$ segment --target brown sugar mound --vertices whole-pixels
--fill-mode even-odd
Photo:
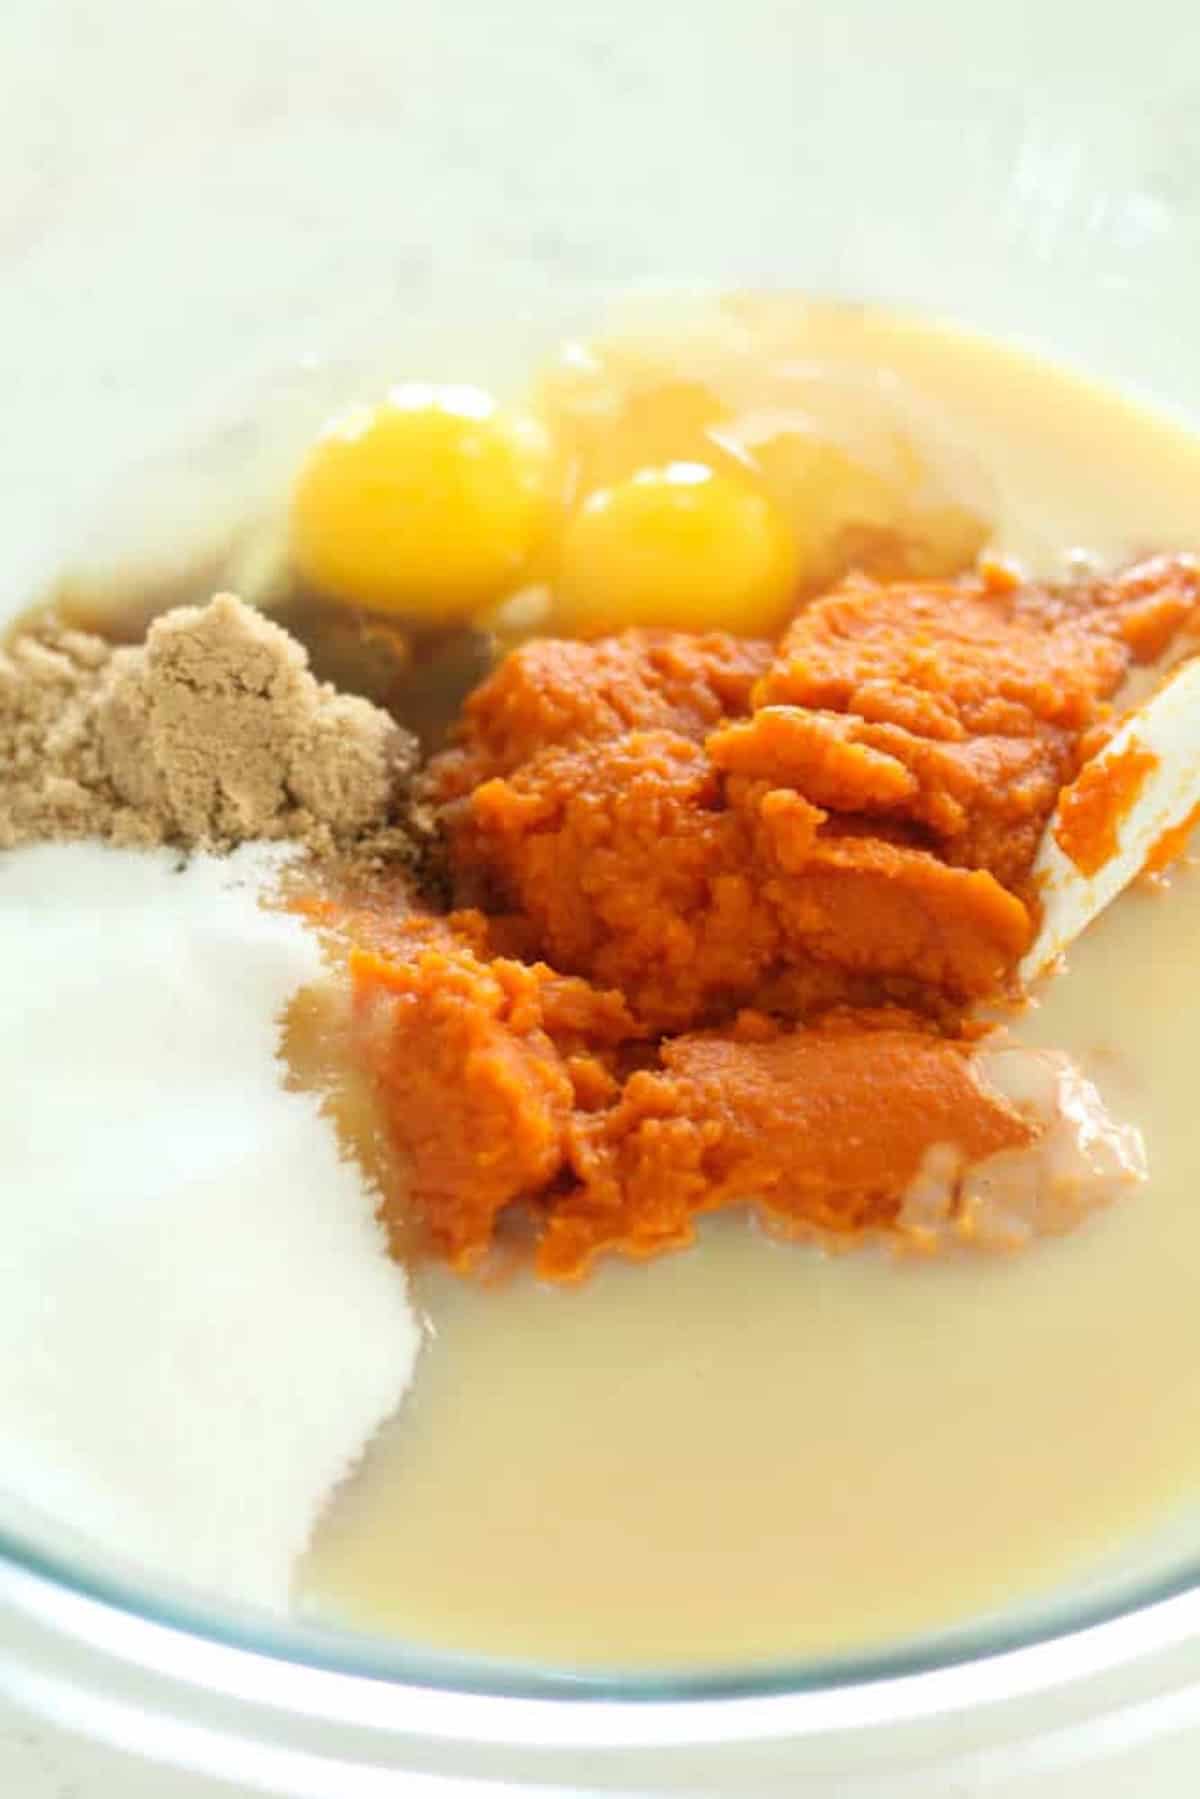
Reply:
[[[101,639],[49,623],[18,636],[0,656],[0,846],[93,835],[121,844],[173,844],[222,848],[250,839],[295,838],[323,850],[349,843],[393,821],[416,760],[416,741],[380,709],[314,680],[303,648],[278,627],[230,595],[219,595],[204,607],[177,608],[154,621],[141,647],[114,649]]]

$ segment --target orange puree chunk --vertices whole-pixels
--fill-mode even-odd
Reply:
[[[1195,571],[1162,563],[1157,586],[1142,576],[1060,589],[1024,588],[978,578],[934,585],[853,583],[801,611],[750,693],[745,682],[762,646],[736,653],[735,640],[632,633],[587,645],[533,644],[509,659],[468,705],[461,745],[434,766],[434,791],[463,801],[446,815],[460,897],[522,915],[552,965],[619,988],[648,1027],[661,1031],[717,1022],[781,977],[835,999],[861,998],[858,988],[830,986],[830,974],[878,980],[882,997],[909,999],[915,984],[957,1003],[998,988],[1033,936],[1029,868],[1060,788],[1074,771],[1079,734],[1094,723],[1132,660],[1126,638],[1138,620],[1162,611],[1161,589],[1195,599]]]
[[[911,1027],[865,1028],[851,1016],[819,1029],[788,1032],[760,1042],[707,1033],[680,1037],[663,1046],[661,1069],[634,1074],[613,1110],[575,1123],[570,1134],[570,1158],[582,1184],[554,1208],[538,1253],[539,1271],[556,1279],[580,1274],[595,1251],[610,1246],[637,1257],[690,1241],[694,1215],[739,1200],[753,1199],[784,1220],[846,1234],[887,1225],[931,1146],[953,1140],[968,1162],[1030,1143],[1035,1131],[1000,1095],[977,1079],[964,1047]]]
[[[1155,877],[1162,875],[1185,853],[1200,822],[1200,802],[1178,824],[1165,830],[1153,844],[1141,871],[1144,876]]]
[[[714,764],[723,770],[802,789],[814,803],[839,810],[902,810],[918,791],[916,778],[893,753],[870,742],[870,727],[856,719],[795,706],[763,706],[749,721],[733,723],[709,739],[707,747]]]
[[[770,664],[774,648],[769,642],[714,633],[696,636],[674,632],[634,630],[592,643],[553,638],[536,640],[512,652],[465,704],[461,747],[440,757],[434,768],[438,796],[447,800],[495,774],[507,774],[542,749],[605,739],[633,729],[665,729],[699,742],[726,717],[748,713],[752,688]]]
[[[572,1103],[572,1087],[544,1032],[520,1013],[520,1003],[503,966],[473,969],[432,948],[409,963],[386,963],[366,952],[356,958],[353,971],[360,992],[383,991],[391,995],[385,1053],[380,1056],[378,1077],[382,1102],[411,1162],[414,1197],[440,1250],[455,1264],[465,1264],[489,1238],[496,1213],[513,1199],[542,1186],[557,1173],[561,1160],[561,1132]]]
[[[973,1048],[981,1030],[967,1008],[1011,991],[1037,921],[1031,866],[1058,797],[1110,725],[1110,699],[1136,658],[1156,654],[1197,609],[1200,573],[1183,558],[1148,563],[1109,580],[1040,587],[986,571],[950,582],[850,583],[800,609],[778,642],[641,629],[589,642],[535,641],[512,653],[466,703],[457,742],[429,766],[426,790],[439,812],[458,914],[389,926],[377,913],[346,914],[363,1047],[411,1191],[386,1197],[385,1212],[399,1234],[406,1207],[416,1209],[436,1250],[461,1269],[479,1262],[512,1207],[533,1222],[540,1273],[571,1280],[603,1249],[641,1258],[689,1240],[697,1213],[750,1201],[791,1225],[849,1237],[883,1229],[903,1235],[905,1192],[943,1162],[965,1180],[993,1157],[1037,1148],[1049,1120],[991,1085]]]
[[[782,640],[776,660],[755,694],[756,704],[787,703],[856,714],[865,720],[897,724],[922,737],[952,741],[979,735],[1027,736],[1053,726],[1078,731],[1095,720],[1097,703],[1112,694],[1133,661],[1153,658],[1200,600],[1200,567],[1190,558],[1162,559],[1110,581],[1083,581],[1058,587],[1009,585],[971,576],[954,582],[877,585],[855,580],[800,614]]]
[[[827,814],[791,792],[750,783],[729,790],[700,747],[667,733],[632,733],[603,744],[545,753],[508,778],[479,787],[458,843],[470,866],[488,868],[502,902],[530,920],[548,961],[624,991],[637,1014],[654,1029],[684,1028],[753,1002],[763,981],[780,969],[814,964],[832,971],[926,983],[959,999],[994,988],[1027,945],[1031,925],[1025,905],[987,874],[951,868],[926,851],[870,835],[822,835]]]
[[[1147,777],[1159,766],[1159,756],[1133,741],[1118,755],[1087,763],[1076,781],[1065,791],[1053,835],[1062,850],[1086,876],[1095,875],[1119,850],[1119,827],[1137,801]]]
[[[448,928],[431,930],[418,923],[407,955],[360,950],[351,957],[351,971],[385,1113],[411,1169],[412,1195],[441,1254],[465,1267],[490,1239],[495,1215],[512,1200],[542,1188],[562,1166],[564,1128],[575,1104],[575,1086],[547,1026],[553,1024],[562,1039],[619,1041],[632,1027],[621,1001],[557,977],[551,970],[503,959],[482,960],[466,940]]]
[[[407,1207],[415,1205],[436,1251],[462,1270],[474,1265],[491,1245],[500,1211],[519,1199],[531,1202],[543,1225],[536,1265],[550,1279],[574,1279],[601,1248],[641,1258],[689,1241],[695,1214],[753,1198],[784,1220],[846,1235],[887,1226],[930,1148],[952,1141],[965,1163],[1030,1143],[1036,1130],[1008,1100],[976,1076],[967,1044],[940,1037],[921,1019],[896,1011],[831,1014],[816,1029],[784,1030],[760,1014],[743,1014],[728,1034],[696,1033],[665,1040],[656,1052],[634,1042],[637,1028],[619,996],[502,958],[485,959],[456,928],[416,926],[410,955],[357,951],[351,961],[360,1017],[389,1129],[409,1168],[410,1188],[385,1200],[384,1214],[402,1241]]]

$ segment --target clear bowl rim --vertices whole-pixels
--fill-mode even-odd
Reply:
[[[0,1519],[0,1599],[23,1605],[25,1592],[58,1592],[101,1614],[181,1639],[331,1681],[349,1680],[466,1702],[544,1702],[602,1708],[698,1707],[709,1702],[797,1702],[853,1694],[876,1696],[895,1688],[897,1711],[910,1710],[899,1689],[913,1696],[913,1715],[941,1705],[948,1678],[993,1667],[1001,1680],[1034,1691],[1055,1683],[1075,1649],[1085,1670],[1114,1665],[1183,1641],[1200,1641],[1200,1554],[1180,1559],[1166,1571],[1084,1599],[1043,1604],[1033,1622],[1007,1616],[914,1635],[894,1646],[828,1657],[649,1672],[558,1667],[442,1650],[304,1620],[245,1611],[233,1612],[164,1583],[153,1584],[51,1548]],[[822,289],[816,298],[895,316],[921,318],[955,334],[1006,341],[1071,371],[1074,363],[1042,339],[1000,334],[926,306],[844,298]],[[653,297],[710,298],[731,290],[718,280],[647,280],[619,291]],[[1172,417],[1161,395],[1137,394],[1130,382],[1113,383],[1114,390],[1136,395],[1142,408]],[[771,293],[778,284],[765,280],[744,290]],[[1031,1661],[1041,1651],[1060,1651],[1057,1660]],[[610,293],[608,283],[596,283],[596,294]]]
[[[1122,1590],[1041,1606],[1034,1622],[1006,1616],[919,1635],[867,1652],[794,1660],[656,1671],[558,1667],[438,1649],[289,1616],[229,1611],[199,1596],[140,1580],[46,1547],[0,1521],[0,1596],[20,1600],[22,1581],[36,1594],[56,1594],[81,1603],[89,1617],[144,1627],[147,1640],[168,1633],[174,1639],[286,1669],[333,1684],[351,1682],[464,1701],[553,1703],[609,1711],[703,1706],[706,1702],[817,1701],[858,1693],[879,1722],[884,1710],[910,1716],[959,1704],[968,1696],[957,1677],[978,1674],[977,1696],[1011,1696],[1200,1637],[1200,1558],[1189,1558],[1154,1578],[1127,1582]]]

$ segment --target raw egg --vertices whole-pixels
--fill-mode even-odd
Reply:
[[[796,549],[788,526],[767,497],[746,482],[701,463],[680,461],[641,470],[630,478],[592,492],[567,521],[562,532],[554,591],[555,628],[583,636],[639,624],[691,630],[725,629],[750,634],[767,633],[781,625],[788,613],[796,584]]]
[[[311,450],[294,489],[291,512],[291,556],[299,577],[326,596],[374,610],[438,623],[463,618],[501,598],[518,581],[546,527],[551,455],[544,431],[535,420],[503,408],[487,392],[472,386],[410,383],[393,388],[380,405],[357,408],[330,424]]]

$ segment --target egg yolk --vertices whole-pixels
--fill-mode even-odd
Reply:
[[[787,618],[796,584],[796,551],[789,529],[768,499],[740,480],[694,462],[678,462],[643,470],[631,478],[592,493],[566,523],[561,539],[554,600],[554,628],[579,635],[597,634],[635,624],[690,630],[724,629],[752,635],[771,632]]]
[[[413,383],[394,388],[380,406],[357,409],[330,424],[311,451],[294,488],[290,522],[291,558],[301,578],[329,597],[383,612],[429,621],[462,618],[500,598],[519,578],[547,525],[550,453],[544,432],[534,420],[502,409],[488,394],[475,387]]]

